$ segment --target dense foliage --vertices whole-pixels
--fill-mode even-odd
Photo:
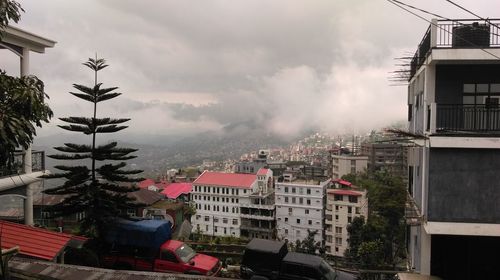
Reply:
[[[48,194],[66,195],[65,200],[51,209],[55,216],[64,216],[79,213],[84,213],[80,225],[81,234],[95,238],[101,237],[105,230],[107,224],[126,210],[137,206],[126,194],[137,189],[123,182],[136,182],[142,179],[129,176],[143,171],[137,170],[123,170],[126,165],[124,161],[136,157],[131,154],[137,149],[122,148],[118,147],[116,142],[96,146],[96,138],[98,134],[116,132],[126,128],[123,124],[130,119],[97,118],[97,104],[101,102],[115,98],[121,94],[116,92],[117,87],[103,88],[102,83],[98,83],[97,76],[98,72],[107,66],[104,59],[90,59],[84,64],[94,72],[95,80],[94,85],[89,87],[77,84],[72,85],[78,92],[69,92],[74,96],[93,104],[93,117],[69,117],[60,119],[68,124],[59,126],[66,130],[90,136],[91,144],[80,144],[66,143],[61,147],[55,147],[55,149],[64,153],[48,156],[57,160],[78,161],[78,166],[60,165],[54,167],[63,172],[48,176],[48,178],[66,178],[65,183],[52,189],[44,191]],[[110,161],[119,163],[106,163]]]
[[[348,175],[342,178],[350,181],[355,185],[364,187],[368,190],[369,210],[369,216],[366,223],[364,217],[355,217],[347,229],[349,234],[349,248],[344,255],[352,261],[359,261],[361,268],[368,268],[372,269],[394,267],[404,258],[405,236],[405,230],[404,213],[406,198],[406,190],[402,180],[398,177],[393,176],[388,172],[384,170],[369,174]]]
[[[19,3],[15,1],[11,0],[0,0],[0,39],[1,37],[1,32],[8,24],[11,20],[17,23],[20,19],[21,15],[21,12],[25,12],[24,11]]]

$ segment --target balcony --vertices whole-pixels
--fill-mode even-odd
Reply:
[[[274,215],[270,216],[255,214],[243,214],[244,213],[240,214],[241,219],[242,218],[249,219],[264,220],[271,221],[275,219]]]
[[[8,168],[4,166],[0,166],[0,177],[7,177],[5,176],[24,174],[24,151],[16,151],[14,154],[14,163],[12,167]],[[32,151],[32,164],[31,162],[33,172],[45,170],[45,155],[44,151]]]
[[[437,114],[434,121],[432,118],[432,108],[430,112],[430,121],[436,124],[427,124],[438,133],[460,133],[462,132],[469,133],[473,132],[478,133],[500,133],[500,108],[498,104],[482,104],[478,105],[460,104],[435,104],[435,110]]]
[[[273,210],[275,209],[275,205],[256,204],[240,204],[240,207],[243,208],[263,209],[268,210]]]
[[[498,27],[500,23],[500,19],[489,19],[484,22],[475,19],[471,20],[455,19],[457,20],[433,20],[426,32],[423,38],[419,44],[410,64],[410,71],[409,80],[414,76],[419,67],[423,65],[428,55],[432,49],[447,48],[491,48],[500,47],[500,28]]]

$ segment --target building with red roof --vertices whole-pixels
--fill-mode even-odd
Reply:
[[[161,194],[165,195],[167,198],[172,199],[177,199],[182,196],[182,195],[187,196],[191,193],[192,189],[193,188],[192,183],[171,183],[165,188],[161,191]],[[183,199],[186,200],[188,199]]]
[[[20,255],[23,256],[42,260],[63,262],[63,255],[66,247],[79,247],[88,239],[81,237],[79,237],[68,234],[55,232],[39,228],[19,224],[5,221],[0,221],[0,228],[1,248],[6,249],[18,246]]]
[[[325,216],[325,229],[326,240],[325,245],[326,249],[326,253],[335,256],[344,256],[344,252],[348,247],[347,239],[348,237],[347,227],[352,221],[356,217],[362,216],[368,219],[368,201],[366,196],[367,192],[353,185],[350,182],[338,179],[336,181],[335,188],[327,189],[327,194]]]
[[[272,175],[272,171],[268,169],[263,169],[258,171],[259,175],[255,174],[226,173],[205,171],[193,182],[192,186],[191,201],[194,202],[196,209],[196,215],[192,217],[193,231],[201,231],[205,234],[220,236],[231,236],[240,237],[243,218],[242,209],[243,205],[250,205],[253,197],[259,195],[263,190],[267,189],[269,179]],[[270,212],[266,218],[274,220],[274,212]]]

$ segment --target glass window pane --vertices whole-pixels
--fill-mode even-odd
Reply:
[[[500,93],[500,84],[491,84],[490,87],[490,91],[494,93]]]
[[[489,85],[487,84],[477,84],[477,93],[488,93],[489,91]]]
[[[476,104],[484,104],[485,98],[485,96],[477,96],[476,99]]]
[[[464,93],[475,93],[475,84],[464,84],[464,88],[463,89]]]
[[[463,96],[463,104],[474,104],[474,96]]]

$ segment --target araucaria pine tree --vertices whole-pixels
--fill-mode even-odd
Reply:
[[[141,170],[130,170],[122,169],[127,165],[124,161],[136,157],[130,154],[138,150],[127,148],[119,148],[116,142],[96,146],[96,135],[104,133],[113,133],[128,127],[121,124],[131,120],[124,118],[117,119],[111,118],[97,118],[97,105],[101,102],[115,98],[121,94],[116,92],[117,87],[103,88],[102,83],[98,83],[98,72],[106,67],[105,60],[95,58],[83,64],[93,70],[95,79],[94,85],[90,87],[77,84],[72,86],[80,92],[70,94],[93,104],[93,117],[69,117],[60,119],[68,124],[59,126],[66,130],[81,133],[89,136],[90,145],[67,143],[54,149],[65,153],[48,156],[54,159],[69,161],[78,161],[78,165],[59,165],[54,167],[63,172],[47,176],[50,178],[66,178],[65,183],[57,187],[44,191],[49,194],[65,195],[65,199],[51,209],[54,216],[64,216],[79,213],[84,213],[84,217],[80,222],[80,233],[98,239],[105,229],[107,224],[119,215],[122,210],[137,206],[126,194],[137,189],[128,182],[137,182],[141,178],[134,178],[130,175],[141,173]]]

